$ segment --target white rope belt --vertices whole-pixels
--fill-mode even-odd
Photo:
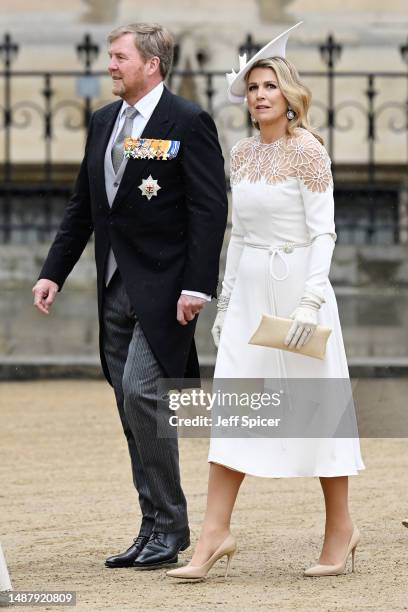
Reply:
[[[299,243],[288,242],[283,245],[276,245],[276,246],[259,243],[252,243],[245,240],[244,242],[246,246],[267,251],[269,255],[269,273],[275,281],[282,281],[287,279],[290,271],[288,263],[282,253],[291,254],[295,248],[301,248],[309,246],[313,243],[309,242]],[[285,266],[286,271],[284,276],[278,276],[274,273],[273,266],[276,257],[279,257]]]
[[[284,254],[292,254],[295,248],[302,248],[310,246],[312,242],[297,243],[289,242],[282,245],[270,245],[259,243],[252,243],[244,239],[244,244],[248,247],[267,251],[268,255],[268,262],[265,270],[267,299],[270,314],[278,315],[277,300],[277,293],[278,289],[271,281],[271,277],[276,281],[283,281],[288,278],[290,271],[289,265]],[[277,356],[281,370],[281,383],[286,391],[286,396],[289,401],[289,410],[291,410],[290,396],[289,391],[286,386],[287,377],[287,370],[283,351],[279,351]],[[275,257],[279,257],[285,266],[286,271],[283,276],[277,276],[273,269]],[[286,449],[286,439],[281,438],[281,447],[284,452]]]

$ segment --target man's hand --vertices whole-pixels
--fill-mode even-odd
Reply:
[[[182,294],[179,299],[177,303],[177,318],[178,322],[182,325],[187,325],[188,322],[194,319],[196,315],[200,312],[207,300],[198,297],[190,296],[186,294]]]
[[[32,293],[34,294],[34,304],[41,312],[45,314],[49,314],[49,310],[51,306],[54,301],[59,288],[57,284],[51,280],[45,279],[39,279],[32,289]]]

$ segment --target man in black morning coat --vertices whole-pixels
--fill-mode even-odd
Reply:
[[[158,567],[178,561],[178,552],[190,546],[186,502],[180,483],[177,438],[158,437],[156,422],[158,411],[168,411],[168,405],[158,402],[157,380],[161,378],[199,378],[199,370],[194,338],[197,312],[216,294],[219,260],[227,216],[227,202],[223,161],[214,123],[210,116],[196,105],[170,93],[162,83],[171,66],[173,42],[168,31],[156,24],[135,24],[115,29],[108,38],[113,93],[123,98],[95,112],[91,118],[85,152],[73,194],[67,206],[61,225],[33,290],[35,305],[46,314],[94,231],[97,274],[101,361],[106,378],[113,386],[130,453],[134,483],[138,491],[142,517],[139,534],[128,550],[105,560],[108,567]],[[123,155],[126,137],[147,139],[143,153],[137,148],[141,140],[131,141],[133,158]]]

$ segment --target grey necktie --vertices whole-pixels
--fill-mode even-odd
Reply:
[[[124,154],[124,142],[125,138],[132,136],[132,128],[134,119],[138,113],[137,109],[129,106],[124,110],[125,116],[125,122],[112,147],[111,153],[112,157],[112,162],[115,173],[117,173],[121,164],[123,160]]]

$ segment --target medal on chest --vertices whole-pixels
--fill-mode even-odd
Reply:
[[[180,147],[180,141],[145,138],[137,138],[127,137],[124,142],[124,154],[125,158],[140,159],[171,160],[177,157]]]
[[[159,182],[150,175],[147,179],[143,179],[141,184],[138,188],[142,191],[142,196],[146,196],[149,201],[153,196],[157,196],[158,190],[162,189],[161,188],[158,183]]]

